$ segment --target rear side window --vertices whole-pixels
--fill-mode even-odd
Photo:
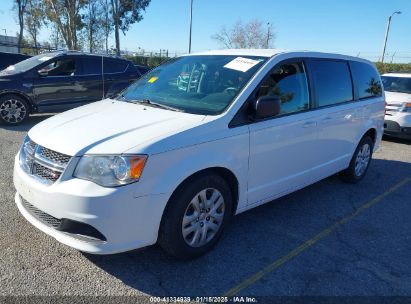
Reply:
[[[374,68],[368,64],[360,62],[353,61],[351,64],[354,79],[358,89],[359,98],[361,99],[366,98],[378,96],[382,96],[382,88],[380,78],[378,74]]]
[[[312,60],[310,66],[318,104],[318,107],[333,105],[353,100],[353,91],[351,77],[348,63],[344,61],[320,60]]]
[[[94,56],[91,56],[87,57],[83,57],[82,60],[82,71],[81,75],[101,75],[102,71],[102,58],[100,57]]]
[[[265,96],[277,96],[281,102],[280,114],[286,114],[303,111],[309,109],[309,96],[307,80],[303,64],[299,61],[294,63],[285,63],[273,69],[261,84],[257,94],[258,97]]]
[[[128,65],[128,62],[121,60],[110,59],[104,58],[104,74],[117,73],[119,73],[124,72]]]

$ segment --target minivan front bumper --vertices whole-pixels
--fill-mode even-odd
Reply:
[[[96,254],[111,254],[148,246],[156,242],[162,214],[168,198],[165,194],[139,196],[135,195],[133,184],[115,188],[105,188],[91,182],[74,178],[63,182],[57,182],[51,186],[42,184],[24,172],[20,167],[17,154],[15,161],[14,170],[14,184],[17,191],[15,201],[21,214],[32,224],[39,229],[62,243],[81,251]],[[67,229],[58,225],[63,221],[69,222],[74,229]]]
[[[402,124],[396,121],[388,119],[384,119],[384,134],[390,136],[407,139],[411,139],[411,122],[410,123],[409,123],[402,121]],[[410,114],[409,117],[410,122],[411,120],[411,116]]]

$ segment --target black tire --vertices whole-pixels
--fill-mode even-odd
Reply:
[[[12,94],[8,94],[0,97],[0,123],[8,125],[18,125],[25,121],[28,117],[30,112],[30,108],[26,100],[21,97],[17,95]]]
[[[164,212],[160,228],[158,242],[161,247],[169,254],[179,259],[186,260],[195,258],[204,254],[213,248],[220,238],[225,226],[231,217],[232,213],[232,194],[226,181],[218,175],[212,174],[201,174],[190,179],[177,188],[177,189],[170,199]],[[224,212],[221,224],[219,228],[212,238],[204,245],[197,247],[190,246],[185,239],[183,235],[183,219],[192,201],[204,189],[212,189],[217,190],[224,200]],[[203,221],[198,222],[198,217],[195,223],[190,223],[189,226],[194,225],[199,225]],[[213,221],[213,218],[208,217],[207,221]],[[206,232],[206,239],[209,232]],[[207,190],[212,192],[213,190]]]
[[[370,136],[364,136],[361,140],[356,149],[350,162],[350,163],[349,167],[345,170],[341,172],[340,176],[341,176],[342,180],[348,183],[358,183],[365,175],[367,171],[371,161],[373,150],[374,143]],[[356,171],[357,158],[359,153],[367,144],[369,146],[370,152],[368,157],[368,161],[366,165],[361,171],[361,172]]]

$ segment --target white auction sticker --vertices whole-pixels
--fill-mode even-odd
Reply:
[[[246,58],[240,57],[238,57],[236,58],[225,65],[224,67],[227,68],[243,72],[246,72],[254,66],[260,62],[261,61]]]

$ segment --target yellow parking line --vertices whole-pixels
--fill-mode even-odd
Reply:
[[[411,181],[411,178],[406,178],[385,192],[364,204],[353,212],[344,217],[319,233],[312,238],[306,241],[301,245],[297,247],[292,250],[287,254],[268,265],[261,270],[257,272],[240,283],[226,292],[224,295],[228,297],[236,295],[237,293],[253,284],[269,273],[278,268],[316,243],[330,234],[342,225],[346,223],[370,207],[384,199],[384,198],[397,190],[406,184]]]

